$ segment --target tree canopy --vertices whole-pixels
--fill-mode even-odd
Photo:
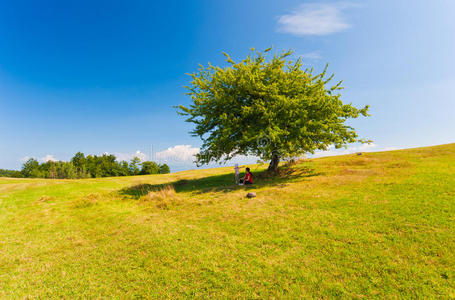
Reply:
[[[198,71],[190,75],[192,79],[187,89],[192,102],[188,107],[182,105],[178,106],[178,113],[187,117],[186,121],[194,123],[195,127],[191,134],[200,137],[203,142],[200,153],[196,157],[197,164],[206,164],[212,161],[226,161],[237,155],[253,155],[270,161],[269,170],[276,170],[280,159],[299,156],[319,150],[326,150],[331,144],[338,148],[354,142],[366,143],[370,141],[358,138],[356,131],[345,123],[347,119],[368,116],[368,106],[357,108],[351,104],[344,104],[341,99],[341,82],[329,86],[329,82],[333,79],[334,75],[327,77],[327,66],[320,74],[314,74],[314,69],[303,69],[302,58],[293,61],[290,57],[293,51],[287,51],[267,59],[270,48],[261,53],[252,49],[252,53],[240,62],[235,62],[228,54],[224,53],[229,66],[223,68],[209,64],[205,67],[200,65]]]

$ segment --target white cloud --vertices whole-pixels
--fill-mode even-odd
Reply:
[[[172,172],[173,172],[198,168],[194,162],[196,159],[195,155],[199,153],[200,149],[196,147],[189,145],[177,145],[156,153],[155,158],[158,163],[165,163],[169,165]],[[241,164],[252,164],[257,162],[258,158],[253,156],[238,155],[226,162],[223,161],[219,162],[210,162],[209,164],[198,167],[199,168],[210,168],[224,166],[232,166],[236,163]]]
[[[53,161],[54,162],[58,161],[53,155],[49,154],[48,154],[47,155],[39,159],[40,162],[44,162],[44,163],[49,161]]]
[[[20,161],[24,163],[30,159],[32,157],[26,156],[20,159]]]
[[[147,155],[138,150],[137,150],[135,154],[134,155],[134,156],[139,158],[141,161],[145,161],[147,159]]]
[[[348,6],[345,2],[344,4],[338,3],[332,4],[324,3],[308,3],[300,6],[290,14],[279,16],[278,21],[278,30],[280,31],[298,36],[315,35],[326,35],[342,31],[349,28],[350,26],[345,20],[341,11]]]
[[[175,164],[193,164],[196,158],[195,155],[199,153],[200,149],[189,145],[177,145],[160,152],[156,153],[156,159],[160,162]],[[221,162],[221,165],[229,165],[237,163],[243,164],[248,163],[257,163],[258,157],[250,156],[239,155],[234,157],[226,163]],[[215,162],[211,162],[208,166],[219,166],[220,163]]]
[[[114,153],[115,157],[116,157],[117,161],[129,161],[135,157],[138,157],[141,161],[145,161],[147,159],[147,155],[143,153],[139,150],[138,150],[134,153]],[[108,154],[106,151],[105,154]]]
[[[52,154],[48,154],[43,157],[38,159],[39,162],[44,163],[50,161],[57,162],[58,160]],[[28,161],[28,160],[32,158],[33,157],[27,156],[24,157],[19,160],[24,163]]]
[[[190,145],[177,145],[160,152],[156,153],[156,159],[161,162],[187,163],[192,163],[195,159],[195,155],[201,150]]]
[[[319,51],[313,51],[311,52],[306,53],[302,54],[299,54],[298,57],[302,58],[304,60],[318,60],[322,58],[322,57]]]

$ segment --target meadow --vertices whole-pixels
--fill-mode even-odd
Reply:
[[[455,298],[455,143],[440,146],[300,160],[295,164],[283,165],[279,175],[267,176],[264,172],[266,165],[250,165],[256,182],[252,187],[234,186],[233,167],[187,171],[161,175],[65,180],[0,178],[0,298],[179,298],[199,297],[210,298]],[[257,193],[256,199],[244,197],[249,190]]]

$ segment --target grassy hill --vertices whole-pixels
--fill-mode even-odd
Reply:
[[[0,178],[0,298],[37,297],[95,297],[116,298],[149,297],[284,298],[333,297],[358,298],[432,297],[455,298],[455,148],[455,144],[387,152],[368,153],[306,160],[285,168],[280,176],[267,177],[260,173],[266,166],[251,166],[256,182],[252,188],[233,186],[233,168],[222,168],[182,172],[164,175],[75,180],[16,179]],[[257,198],[245,198],[247,191],[257,192]]]

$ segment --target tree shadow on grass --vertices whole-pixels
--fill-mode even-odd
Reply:
[[[222,192],[227,193],[236,190],[246,190],[270,186],[284,187],[287,183],[304,180],[306,178],[322,175],[313,169],[308,167],[298,168],[286,167],[280,169],[276,172],[272,173],[263,171],[253,173],[254,185],[239,186],[234,183],[234,174],[232,173],[211,176],[195,179],[184,179],[163,184],[139,184],[121,189],[120,194],[130,196],[137,199],[151,192],[160,190],[167,186],[171,185],[177,193],[193,193],[200,194],[212,192]]]

